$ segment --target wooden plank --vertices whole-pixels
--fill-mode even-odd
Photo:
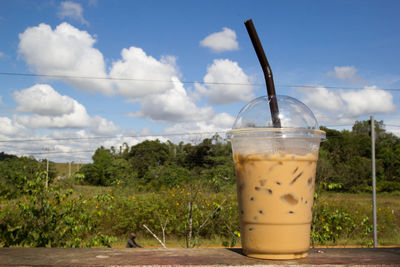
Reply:
[[[105,248],[0,248],[0,266],[116,266],[187,266],[192,265],[213,266],[217,265],[246,266],[258,265],[269,266],[319,266],[323,265],[334,266],[400,266],[400,247],[396,248],[342,248],[310,249],[308,258],[296,260],[275,261],[254,259],[243,256],[240,249],[208,248],[197,248],[193,249],[177,248],[164,249],[160,248],[127,249]]]

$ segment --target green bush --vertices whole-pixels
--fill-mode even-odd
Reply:
[[[16,201],[9,201],[7,205],[0,210],[0,244],[5,247],[14,246],[45,247],[76,247],[96,245],[101,245],[110,246],[110,243],[113,239],[101,234],[99,235],[93,231],[95,226],[88,209],[86,200],[81,196],[77,198],[72,197],[73,189],[63,190],[54,185],[46,187],[46,172],[36,173],[35,179],[26,181],[22,191],[25,194]]]

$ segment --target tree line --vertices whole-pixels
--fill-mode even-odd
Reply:
[[[148,140],[132,146],[125,143],[118,148],[114,147],[109,148],[99,147],[92,156],[93,162],[83,166],[75,177],[78,182],[91,185],[108,186],[121,183],[134,187],[138,190],[148,191],[171,188],[180,185],[194,183],[201,184],[216,192],[234,189],[235,176],[230,142],[216,135],[211,138],[207,138],[198,144],[183,143],[175,144],[169,141],[164,143],[157,140]],[[357,121],[350,130],[344,130],[340,131],[321,127],[326,132],[327,138],[321,145],[317,167],[317,182],[325,190],[349,192],[371,191],[371,148],[370,125],[369,121]],[[376,143],[376,165],[377,191],[387,192],[400,190],[400,138],[393,134],[385,131],[383,121],[375,121]],[[32,158],[14,156],[0,153],[0,196],[16,196],[26,181],[33,177],[36,172],[45,170],[46,166],[45,161],[38,161]],[[54,163],[50,163],[49,180],[55,179],[56,175]]]
[[[172,188],[176,186],[194,182],[210,186],[214,190],[218,192],[224,188],[232,186],[235,182],[235,176],[231,151],[230,143],[223,140],[216,134],[214,137],[205,139],[199,144],[195,145],[181,142],[177,144],[170,142],[163,143],[158,140],[146,141],[130,147],[126,144],[118,148],[112,147],[108,149],[101,147],[96,150],[92,158],[94,163],[87,164],[80,169],[84,182],[94,185],[101,185],[106,186],[123,183],[145,190],[149,190],[165,188]]]
[[[114,183],[132,183],[144,188],[151,188],[170,187],[196,180],[209,185],[215,192],[235,183],[231,146],[230,142],[222,139],[217,135],[213,137],[205,139],[197,145],[180,143],[176,144],[171,142],[163,143],[157,140],[153,141],[146,141],[130,147],[125,143],[120,149],[99,147],[93,155],[93,163],[84,166],[81,170],[85,182],[96,185],[110,185]],[[317,172],[317,182],[325,190],[349,192],[360,192],[371,191],[371,178],[372,174],[370,121],[356,121],[351,130],[337,130],[321,127],[326,132],[327,140],[321,143]],[[375,121],[376,143],[376,166],[377,190],[387,192],[400,190],[400,138],[393,134],[385,131],[383,121]]]

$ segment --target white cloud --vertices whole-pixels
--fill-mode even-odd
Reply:
[[[195,143],[201,142],[204,138],[208,138],[212,137],[215,133],[219,133],[223,138],[227,137],[223,134],[228,130],[230,130],[234,122],[235,118],[230,115],[226,113],[215,114],[215,115],[207,120],[194,122],[184,123],[177,123],[170,127],[165,128],[164,131],[166,134],[185,133],[189,133],[183,136],[181,135],[179,136],[179,140],[171,136],[172,141],[178,142],[181,141]]]
[[[395,112],[396,108],[393,102],[393,96],[389,92],[382,90],[375,86],[369,86],[371,87],[366,87],[362,90],[341,92],[341,97],[346,104],[346,115],[353,117],[369,114],[387,114]]]
[[[92,133],[96,134],[97,135],[112,135],[116,133],[120,128],[116,126],[113,122],[99,116],[95,116],[91,118],[89,127]]]
[[[328,72],[328,76],[344,81],[357,82],[362,82],[363,80],[357,75],[358,69],[353,66],[335,66],[333,72]]]
[[[118,129],[118,127],[114,125],[114,123],[98,116],[92,117],[89,116],[84,106],[68,96],[61,95],[49,85],[43,84],[37,84],[31,87],[14,93],[14,97],[19,106],[17,107],[17,111],[32,113],[27,115],[14,115],[14,120],[18,123],[26,127],[35,129],[42,128],[87,128],[92,132],[98,134],[108,134],[115,133]]]
[[[4,151],[4,152],[9,154],[20,155],[22,150],[29,150],[31,151],[38,147],[34,142],[7,142],[7,141],[19,139],[21,140],[35,138],[35,135],[28,129],[24,126],[13,120],[7,117],[0,117],[0,140],[4,141],[0,143],[0,151]]]
[[[0,51],[0,58],[4,57],[4,53]]]
[[[38,139],[47,139],[46,141],[36,142],[26,142],[19,147],[19,154],[24,154],[26,151],[41,152],[45,154],[34,155],[38,158],[43,157],[47,157],[47,152],[45,148],[49,149],[50,154],[48,154],[50,161],[63,162],[73,161],[76,163],[90,162],[91,157],[96,149],[102,145],[104,145],[105,140],[96,138],[98,136],[91,132],[83,129],[78,130],[64,129],[57,129],[59,130],[54,130],[48,135],[43,134],[35,138]]]
[[[168,134],[171,133],[181,133],[185,132],[189,133],[192,132],[196,133],[203,132],[210,133],[224,131],[231,129],[235,119],[234,117],[227,113],[220,113],[208,118],[210,119],[195,122],[183,123],[177,123],[170,127],[165,128],[164,132]]]
[[[93,77],[106,78],[107,76],[105,69],[105,65],[102,53],[93,47],[96,40],[89,34],[85,31],[81,31],[67,23],[62,23],[52,30],[50,26],[42,23],[39,26],[27,28],[23,33],[19,34],[20,41],[18,49],[19,55],[23,57],[26,62],[34,72],[41,74],[55,75],[59,75],[58,79],[66,82],[81,89],[92,92],[100,92],[106,94],[112,94],[113,92],[111,81],[103,79],[96,79],[74,78],[67,76],[84,77]]]
[[[217,53],[221,52],[228,51],[238,50],[239,46],[237,41],[236,38],[236,32],[226,27],[224,27],[221,32],[219,32],[213,33],[209,35],[204,39],[199,42],[201,46],[210,48],[213,51]]]
[[[227,113],[219,113],[214,116],[211,121],[212,125],[213,125],[217,128],[222,130],[231,129],[235,120],[235,118],[229,114]]]
[[[88,127],[90,122],[90,118],[85,109],[83,105],[79,104],[77,101],[73,100],[73,112],[57,116],[32,114],[34,115],[15,115],[14,117],[16,121],[30,128],[83,128]]]
[[[59,116],[65,114],[71,114],[74,110],[74,100],[67,96],[61,95],[57,92],[50,86],[46,84],[37,84],[29,88],[19,91],[14,91],[14,98],[19,105],[16,111],[33,113],[38,115]]]
[[[360,90],[353,90],[347,91],[343,90],[333,92],[323,87],[303,89],[305,94],[302,100],[314,113],[320,123],[352,123],[357,119],[362,116],[377,114],[388,114],[396,112],[396,107],[394,103],[392,94],[375,86],[370,86]]]
[[[28,130],[22,125],[14,121],[7,117],[0,117],[0,126],[1,132],[0,130],[0,135],[2,138],[10,137],[21,136],[22,133],[27,133]]]
[[[131,117],[139,117],[161,122],[178,122],[197,121],[210,118],[214,114],[212,108],[208,107],[201,108],[196,105],[193,99],[188,96],[185,88],[178,78],[179,72],[174,57],[164,57],[158,60],[151,56],[146,54],[141,48],[131,47],[128,49],[123,49],[121,53],[122,59],[114,63],[110,72],[111,77],[126,78],[133,78],[137,80],[116,80],[115,83],[117,85],[118,91],[122,96],[126,97],[131,101],[140,101],[141,110],[135,113],[127,114]]]
[[[132,100],[137,100],[148,95],[162,93],[172,87],[171,78],[179,75],[175,62],[175,57],[163,57],[160,61],[148,55],[140,48],[134,47],[133,46],[128,49],[123,49],[121,53],[122,59],[114,62],[110,72],[111,77],[124,78],[128,78],[128,80],[116,80],[115,83],[120,94]],[[129,80],[129,78],[133,78],[137,80]]]
[[[89,25],[89,23],[84,19],[83,14],[83,9],[81,5],[77,3],[70,1],[64,1],[63,3],[62,1],[59,10],[58,15],[61,19],[70,18],[79,22],[85,25]]]
[[[338,93],[330,91],[327,88],[323,87],[318,87],[311,89],[305,88],[304,91],[307,92],[305,97],[303,100],[307,105],[311,106],[315,109],[322,109],[328,111],[334,112],[338,111],[338,107],[343,107],[343,103],[342,99]]]
[[[237,63],[227,59],[216,59],[207,69],[207,73],[203,79],[205,85],[195,84],[196,91],[195,94],[206,96],[211,103],[218,104],[230,104],[236,101],[247,101],[253,98],[254,96],[252,91],[253,87],[251,84],[250,77],[244,73],[244,72]]]
[[[398,127],[398,123],[400,120],[400,116],[396,115],[398,116],[390,117],[389,118],[384,120],[385,126],[385,130],[388,132],[390,132],[399,137],[400,137],[400,127]],[[375,120],[377,120],[376,117]]]
[[[175,122],[181,122],[205,120],[213,116],[213,112],[210,107],[202,108],[197,107],[195,103],[189,98],[182,83],[176,78],[172,78],[171,88],[162,93],[145,97],[141,103],[141,111],[136,114],[138,116],[150,119],[154,121]]]

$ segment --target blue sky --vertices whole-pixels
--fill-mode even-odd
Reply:
[[[399,98],[400,94],[400,30],[400,1],[221,1],[105,1],[59,1],[1,0],[0,6],[0,151],[21,155],[51,151],[51,159],[57,161],[88,161],[95,149],[101,145],[118,147],[124,142],[133,145],[147,138],[175,141],[196,142],[216,132],[223,132],[230,128],[239,110],[251,99],[266,94],[262,71],[244,25],[245,20],[252,19],[272,68],[278,94],[293,96],[304,102],[312,109],[320,124],[338,129],[349,128],[357,120],[366,120],[373,114],[377,120],[384,120],[388,131],[400,134]],[[32,154],[42,159],[47,154]]]

